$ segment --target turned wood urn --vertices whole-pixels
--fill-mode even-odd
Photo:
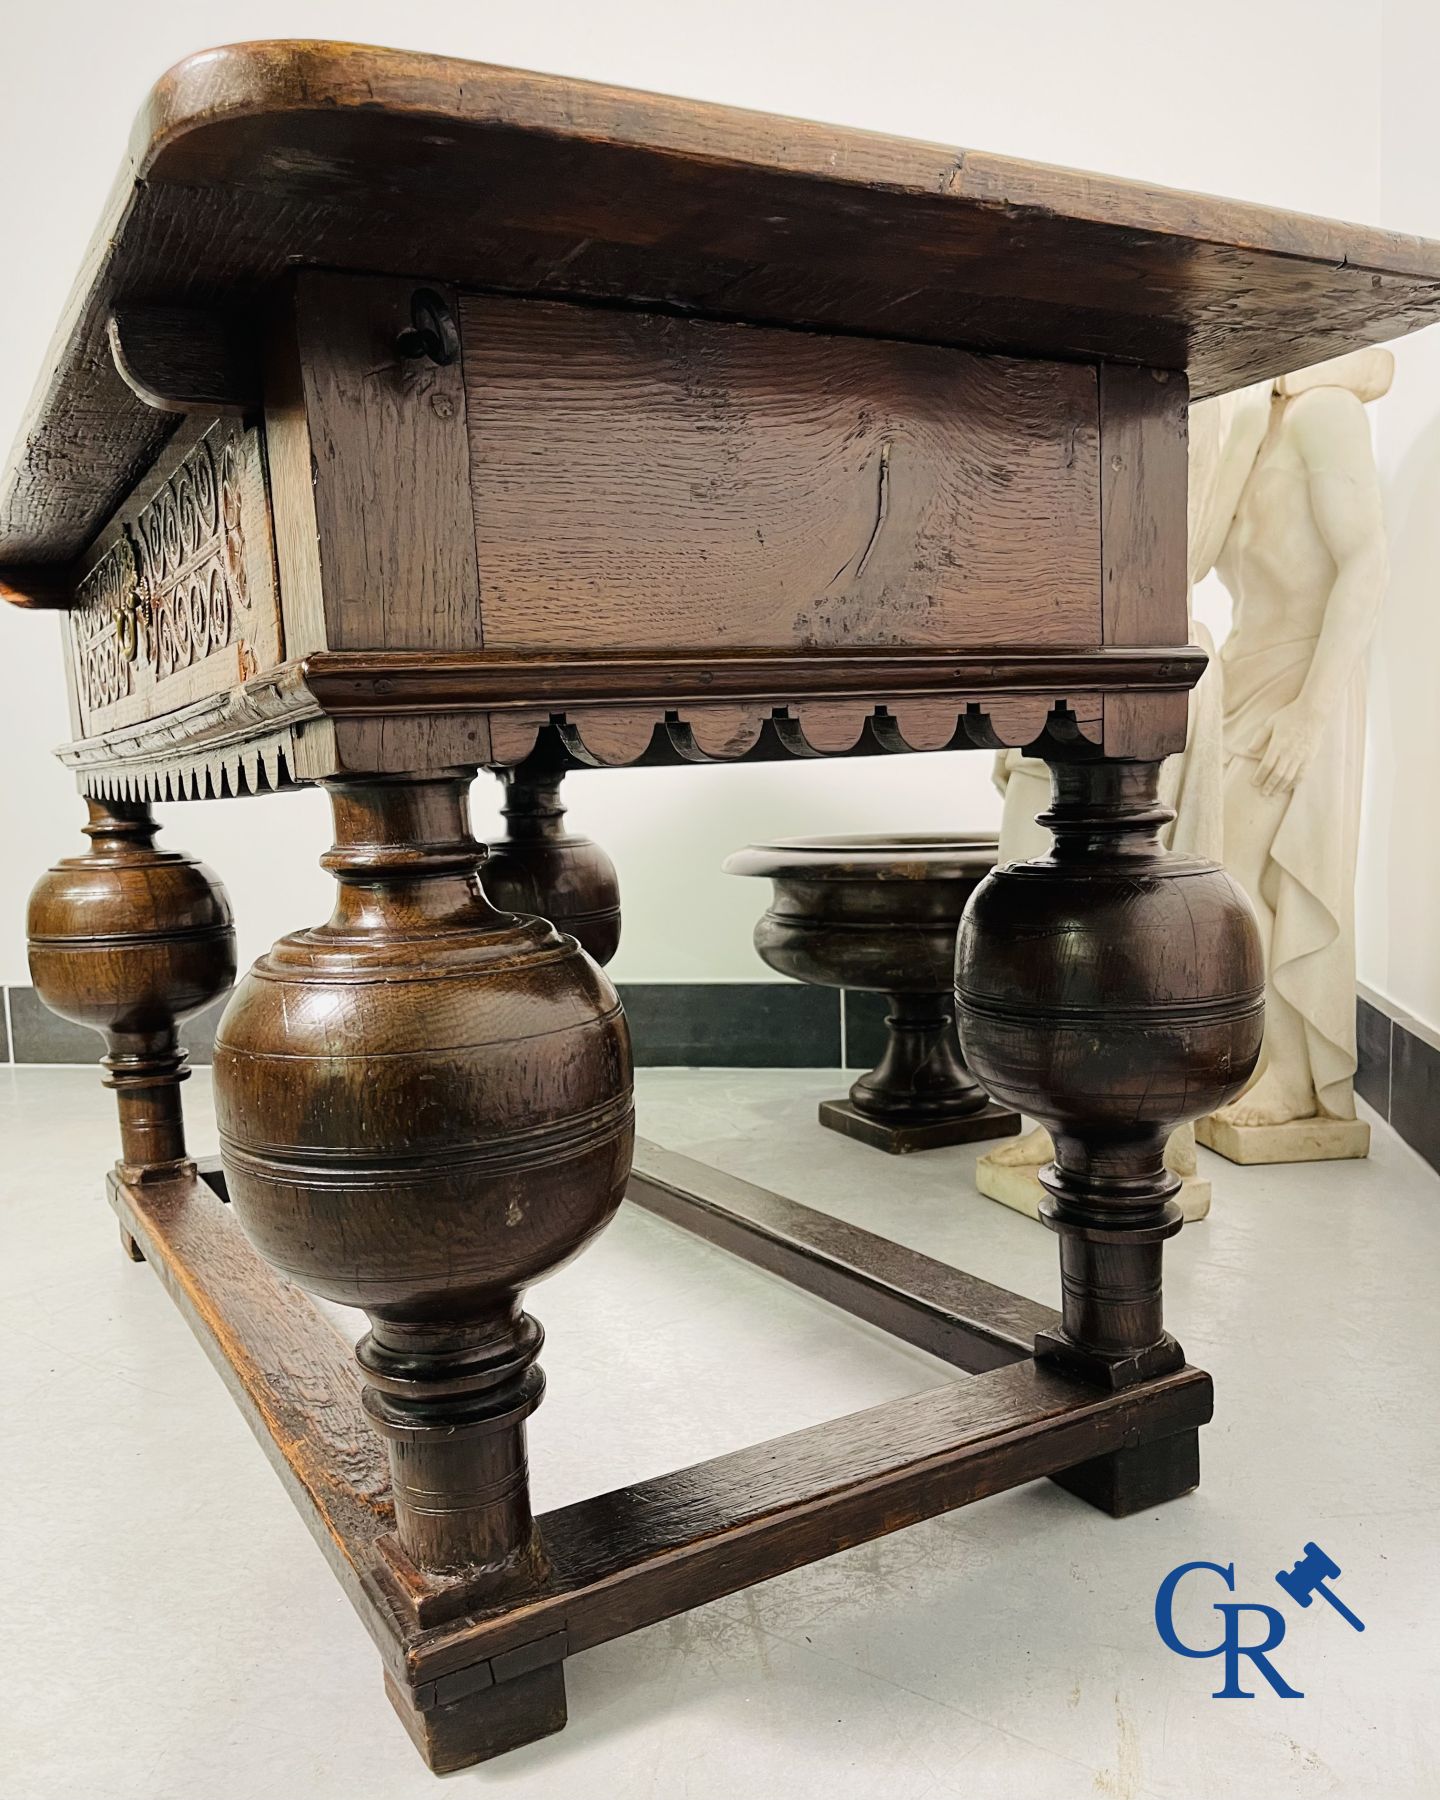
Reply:
[[[979,886],[965,913],[955,953],[959,1029],[969,1062],[997,1099],[1041,1120],[1053,1136],[1055,1160],[1041,1170],[1041,1219],[1060,1234],[1064,1328],[1041,1336],[1041,1349],[1117,1386],[1179,1365],[1183,1354],[1162,1328],[1161,1242],[1180,1228],[1179,1177],[1164,1166],[1164,1147],[1177,1124],[1217,1109],[1241,1090],[1259,1059],[1264,1023],[1264,961],[1250,903],[1233,877],[1210,861],[1164,852],[1158,835],[1174,814],[1158,800],[1158,764],[1117,762],[1052,764],[1053,801],[1038,820],[1054,834],[1050,854],[998,868]]]
[[[755,928],[755,948],[770,968],[808,983],[883,994],[888,1000],[885,1049],[879,1062],[852,1085],[848,1099],[822,1102],[821,1123],[894,1154],[1018,1132],[1019,1115],[994,1105],[965,1065],[955,1027],[952,981],[957,928],[968,898],[994,866],[998,842],[992,835],[798,837],[749,847],[726,860],[727,873],[770,878],[774,897]]]
[[[543,1395],[539,1325],[520,1309],[523,1289],[573,1256],[616,1212],[628,1177],[633,1142],[632,1055],[617,993],[593,959],[546,920],[497,911],[479,883],[484,851],[469,832],[465,774],[410,779],[335,781],[329,785],[337,840],[324,861],[339,885],[329,922],[282,938],[239,983],[216,1033],[214,1084],[222,1157],[236,1216],[263,1257],[313,1294],[367,1311],[372,1328],[357,1346],[367,1411],[389,1444],[399,1551],[427,1571],[535,1572],[541,1558],[525,1487],[524,1421]]]
[[[91,842],[83,855],[61,861],[40,879],[30,897],[28,914],[29,960],[34,987],[51,1011],[103,1033],[108,1048],[103,1067],[119,1099],[123,1166],[136,1176],[165,1173],[186,1158],[177,1088],[188,1073],[175,1026],[227,992],[236,974],[236,947],[229,896],[212,871],[192,857],[156,847],[157,824],[145,802],[91,800],[85,834]]]
[[[485,893],[499,909],[538,915],[574,937],[598,964],[607,965],[618,949],[621,925],[619,884],[614,864],[602,847],[586,836],[566,830],[559,775],[533,775],[521,768],[506,776],[503,812],[507,834],[490,845],[484,873]]]
[[[476,876],[484,851],[470,836],[457,784],[334,784],[337,844],[325,861],[340,883],[330,922],[283,937],[238,984],[216,1034],[215,1089],[223,1158],[237,1215],[263,1255],[303,1287],[334,1301],[411,1320],[508,1306],[517,1292],[573,1254],[615,1212],[627,1176],[633,1127],[629,1038],[614,988],[590,958],[545,920],[503,914],[489,904]]]
[[[955,977],[966,1056],[991,1093],[1043,1122],[1051,1132],[1076,1210],[1133,1209],[1134,1172],[1128,1161],[1112,1172],[1094,1146],[1110,1137],[1134,1154],[1142,1143],[1159,1182],[1154,1210],[1179,1215],[1168,1201],[1180,1180],[1163,1169],[1163,1147],[1177,1123],[1210,1112],[1240,1091],[1256,1065],[1263,1033],[1264,972],[1251,906],[1231,874],[1205,860],[1162,852],[1157,833],[1174,815],[1155,798],[1152,766],[1120,763],[1078,770],[1057,764],[1055,802],[1038,819],[1055,833],[1050,855],[998,867],[976,890],[958,936]],[[1083,1121],[1085,1148],[1076,1142],[1075,1121]]]
[[[91,800],[85,833],[91,845],[83,855],[62,860],[36,883],[28,905],[29,955],[32,978],[50,1010],[104,1033],[142,1038],[165,1031],[222,995],[233,981],[237,961],[229,897],[215,875],[195,858],[155,847],[158,828],[146,804]]]

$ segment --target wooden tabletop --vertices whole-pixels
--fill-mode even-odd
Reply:
[[[105,345],[108,314],[122,303],[246,305],[290,267],[307,264],[421,277],[512,293],[570,296],[799,328],[895,337],[1053,358],[1112,358],[1187,371],[1197,398],[1413,330],[1440,316],[1440,244],[1400,234],[973,152],[438,57],[329,43],[281,42],[235,46],[194,55],[158,82],[140,115],[120,178],[67,307],[0,487],[0,566],[63,564],[81,550],[176,423],[146,407],[116,375]]]

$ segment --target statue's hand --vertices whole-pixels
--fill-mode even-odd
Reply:
[[[1255,786],[1267,796],[1291,791],[1313,757],[1320,738],[1322,718],[1299,699],[1279,710],[1273,719],[1268,737],[1252,779]]]

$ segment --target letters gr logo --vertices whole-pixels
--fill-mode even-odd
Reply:
[[[1166,1647],[1183,1657],[1201,1659],[1224,1655],[1224,1684],[1212,1697],[1253,1699],[1256,1695],[1240,1686],[1240,1659],[1248,1658],[1280,1698],[1304,1698],[1303,1694],[1289,1685],[1271,1663],[1268,1656],[1284,1640],[1286,1624],[1282,1613],[1268,1605],[1227,1600],[1214,1601],[1213,1609],[1225,1621],[1219,1643],[1198,1649],[1183,1642],[1176,1633],[1173,1612],[1176,1591],[1182,1579],[1202,1570],[1220,1576],[1228,1592],[1234,1593],[1234,1563],[1226,1565],[1200,1560],[1181,1564],[1164,1578],[1155,1597],[1155,1619],[1157,1630]],[[1262,1641],[1242,1643],[1242,1615],[1254,1614],[1264,1621]]]

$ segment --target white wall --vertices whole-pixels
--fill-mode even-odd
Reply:
[[[1440,742],[1435,734],[1436,678],[1440,671],[1440,329],[1430,329],[1396,345],[1397,367],[1393,391],[1377,406],[1378,446],[1391,543],[1392,579],[1371,657],[1368,761],[1357,894],[1360,979],[1432,1029],[1440,1027],[1440,835]],[[1434,142],[1435,74],[1440,60],[1440,17],[1431,0],[1385,0],[1383,30],[1381,157],[1382,222],[1399,230],[1440,237],[1440,181]]]
[[[1379,6],[1319,0],[1211,0],[1203,9],[1162,0],[986,0],[898,0],[737,0],[699,11],[668,0],[549,0],[543,5],[468,4],[457,0],[147,0],[51,3],[7,8],[0,78],[0,175],[7,263],[0,289],[0,439],[8,443],[146,86],[175,59],[206,44],[267,36],[339,37],[451,53],[1024,155],[1368,221],[1379,214]],[[626,942],[613,971],[623,979],[747,979],[764,974],[748,942],[760,895],[717,872],[725,852],[754,837],[782,832],[981,825],[998,817],[984,755],[807,765],[583,774],[572,783],[572,818],[607,844],[620,866],[627,912]],[[79,846],[77,800],[47,749],[68,734],[55,621],[0,608],[0,735],[6,855],[0,863],[0,982],[25,981],[22,908],[35,872]],[[329,883],[314,864],[328,840],[323,801],[308,794],[246,803],[197,803],[165,809],[172,841],[207,857],[224,875],[237,905],[247,959],[282,931],[327,912]],[[1404,71],[1420,133],[1433,57]],[[491,809],[476,796],[482,830]]]

